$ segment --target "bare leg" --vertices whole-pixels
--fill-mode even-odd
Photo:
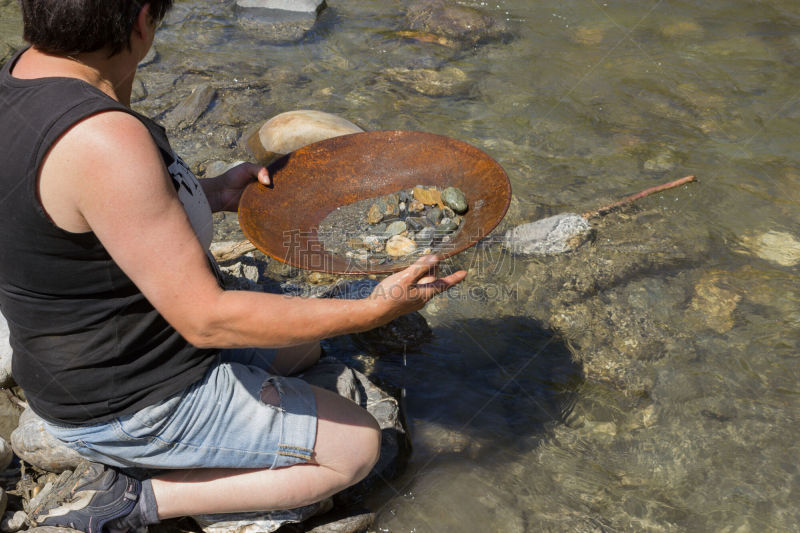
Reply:
[[[160,519],[200,514],[274,510],[294,508],[324,499],[364,478],[378,459],[380,447],[380,430],[374,418],[366,411],[349,400],[329,391],[313,387],[318,411],[317,437],[314,449],[314,463],[275,469],[200,469],[175,471],[153,478],[152,485],[155,495]]]
[[[278,349],[274,360],[271,365],[270,371],[278,375],[288,376],[299,373],[315,364],[319,359],[321,352],[320,342],[314,342],[305,344]]]

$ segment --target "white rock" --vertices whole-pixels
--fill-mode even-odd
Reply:
[[[580,215],[572,213],[564,213],[518,226],[508,231],[505,236],[505,246],[515,254],[526,255],[552,255],[572,251],[588,239],[592,231],[591,227],[587,220]]]
[[[20,416],[18,427],[11,434],[11,444],[15,453],[23,460],[43,470],[58,473],[68,469],[72,469],[83,459],[79,454],[52,436],[46,428],[43,420],[28,407]]]
[[[0,530],[4,533],[14,533],[23,529],[26,524],[27,515],[23,510],[19,510],[13,513],[8,512],[0,523]]]
[[[270,9],[287,11],[310,13],[315,13],[324,6],[326,0],[236,0],[236,5],[241,8],[252,9]]]
[[[347,120],[332,114],[313,110],[297,110],[280,114],[270,119],[255,133],[247,140],[247,146],[262,164],[267,164],[284,155],[312,143],[347,134],[363,132],[361,128]]]
[[[0,387],[6,388],[14,385],[14,381],[11,373],[12,357],[12,351],[10,343],[10,333],[6,319],[0,313]]]

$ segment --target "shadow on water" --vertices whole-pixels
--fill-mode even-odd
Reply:
[[[401,400],[413,447],[408,467],[401,478],[387,483],[395,494],[400,486],[407,486],[426,469],[449,463],[470,462],[487,468],[510,461],[536,447],[549,434],[549,429],[564,421],[574,405],[583,377],[581,366],[576,362],[562,339],[530,317],[517,316],[492,319],[473,318],[453,321],[434,329],[430,341],[413,349],[374,356],[365,354],[361,340],[350,335],[330,340],[329,350],[334,357],[363,372],[374,382]]]

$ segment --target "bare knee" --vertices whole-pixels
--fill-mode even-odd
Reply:
[[[318,411],[318,423],[317,440],[315,446],[315,458],[317,462],[338,472],[345,479],[345,486],[352,485],[365,477],[377,462],[380,455],[381,433],[378,423],[368,412],[351,401],[335,394],[315,387]]]

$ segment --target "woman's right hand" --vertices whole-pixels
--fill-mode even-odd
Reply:
[[[436,268],[440,260],[435,255],[427,255],[422,257],[407,268],[386,278],[376,287],[367,299],[376,307],[380,323],[382,325],[400,316],[423,308],[426,303],[436,295],[461,282],[467,275],[467,271],[461,270],[442,278],[436,278]]]

